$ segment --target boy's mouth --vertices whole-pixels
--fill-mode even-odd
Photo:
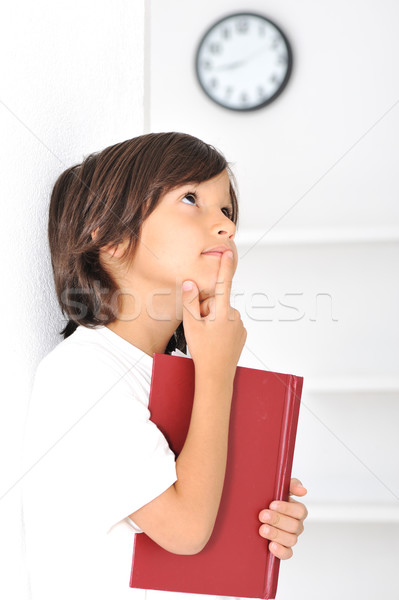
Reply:
[[[203,252],[202,254],[220,256],[226,251],[231,249],[227,246],[225,245],[220,245],[208,249],[208,250]]]

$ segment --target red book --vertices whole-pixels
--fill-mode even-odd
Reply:
[[[288,500],[292,464],[303,381],[303,377],[237,366],[234,382],[229,428],[228,452],[224,485],[219,510],[212,535],[204,549],[195,555],[179,555],[166,551],[144,533],[136,534],[133,552],[130,587],[137,588],[191,593],[268,599],[275,598],[280,561],[268,549],[269,541],[259,535],[259,512],[274,500]],[[183,448],[189,427],[194,397],[195,381],[194,361],[190,358],[154,353],[149,405],[151,419],[163,433],[176,457]]]

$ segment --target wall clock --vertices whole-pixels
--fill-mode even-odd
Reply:
[[[195,62],[197,78],[207,96],[222,107],[236,111],[250,111],[259,109],[269,104],[279,96],[287,84],[292,70],[292,51],[286,36],[278,26],[268,18],[256,13],[233,13],[219,20],[208,29],[200,41],[196,54]]]

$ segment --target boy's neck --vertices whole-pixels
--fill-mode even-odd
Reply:
[[[178,326],[180,322],[177,322],[176,326],[170,334],[170,321],[163,325],[169,325],[162,333],[162,327],[159,327],[155,333],[145,329],[142,324],[138,327],[135,327],[135,323],[128,323],[116,320],[111,323],[107,324],[106,327],[134,346],[141,350],[152,358],[154,353],[164,354],[171,337]],[[153,333],[155,339],[152,339],[152,332]]]

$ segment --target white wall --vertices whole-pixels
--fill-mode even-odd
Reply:
[[[399,287],[397,281],[399,250],[399,215],[397,165],[399,150],[399,78],[397,74],[399,4],[392,0],[374,1],[260,0],[206,0],[197,3],[180,0],[152,0],[150,22],[150,130],[158,131],[176,130],[194,134],[222,150],[235,169],[240,189],[240,218],[237,239],[240,258],[232,293],[249,334],[242,358],[249,367],[294,373],[305,377],[293,472],[308,488],[309,515],[305,531],[294,550],[294,558],[281,564],[278,599],[312,599],[399,597],[395,575],[398,553],[399,513],[399,483],[397,425],[399,421],[398,324]],[[194,62],[197,45],[208,26],[229,13],[248,10],[262,13],[280,25],[293,45],[294,65],[291,80],[282,95],[271,105],[251,113],[236,113],[221,108],[206,97],[196,80]]]
[[[31,383],[37,362],[62,338],[57,333],[62,328],[61,315],[55,299],[47,245],[47,216],[50,191],[58,175],[69,166],[81,161],[89,153],[144,132],[144,0],[107,2],[103,0],[78,2],[36,0],[9,3],[0,20],[1,76],[0,111],[1,145],[1,234],[3,251],[1,308],[2,322],[2,395],[0,409],[1,500],[0,505],[0,596],[8,600],[25,598],[25,579],[20,546],[19,486],[12,487],[21,475],[21,442]]]

